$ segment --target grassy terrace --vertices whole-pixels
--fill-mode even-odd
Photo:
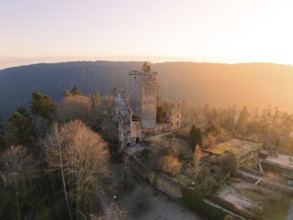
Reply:
[[[211,153],[214,154],[219,155],[227,151],[233,152],[237,157],[239,157],[251,151],[256,150],[260,148],[262,144],[254,142],[242,140],[234,138],[229,141],[219,144],[213,147],[207,148],[206,151]]]
[[[271,195],[261,195],[254,192],[247,190],[243,189],[239,191],[240,195],[254,202],[261,201],[264,205],[263,214],[267,220],[282,220],[286,219],[287,213],[292,200],[292,198],[288,196],[276,193],[272,193]]]
[[[262,216],[267,220],[282,220],[286,219],[287,213],[292,201],[292,197],[279,193],[256,186],[253,184],[243,181],[241,182],[234,182],[233,187],[230,185],[225,185],[219,190],[218,195],[225,200],[230,198],[225,199],[225,195],[231,193],[237,197],[241,198],[248,201],[254,206],[258,202],[263,202],[263,209]],[[259,213],[256,209],[252,208],[248,210],[255,214]],[[242,209],[246,210],[246,208],[240,204],[237,205]]]

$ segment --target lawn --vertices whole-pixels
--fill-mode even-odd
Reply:
[[[149,136],[145,138],[145,141],[150,142],[152,143],[157,142],[164,137],[169,135],[173,133],[171,132],[167,132],[165,133],[158,134],[150,136]]]
[[[219,144],[209,149],[206,150],[210,152],[211,152],[211,153],[220,155],[227,151],[235,153],[236,155],[240,154],[240,152],[237,148],[233,148],[233,147],[222,144]]]
[[[265,219],[270,220],[282,220],[286,219],[287,213],[292,200],[292,197],[277,193],[273,193],[270,195],[260,195],[254,192],[247,190],[243,189],[239,191],[240,195],[247,198],[256,203],[258,201],[259,201],[263,202],[264,206],[263,213],[265,217]]]

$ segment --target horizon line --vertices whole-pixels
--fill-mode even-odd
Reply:
[[[49,64],[71,62],[95,62],[99,61],[114,62],[149,62],[154,64],[159,63],[173,63],[177,62],[196,63],[226,64],[229,65],[237,64],[260,63],[268,63],[280,65],[285,65],[292,66],[293,64],[289,63],[283,63],[271,61],[242,60],[232,61],[232,59],[225,58],[214,56],[204,56],[192,57],[158,56],[145,56],[141,55],[137,56],[128,55],[118,56],[112,56],[107,56],[53,56],[41,56],[37,57],[25,56],[14,56],[6,57],[0,56],[0,70],[17,67],[33,65],[40,64]]]

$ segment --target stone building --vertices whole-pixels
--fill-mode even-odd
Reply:
[[[179,104],[167,116],[169,122],[158,126],[156,123],[157,99],[158,95],[157,74],[156,72],[146,72],[135,70],[129,71],[129,97],[124,97],[120,94],[116,95],[113,100],[113,110],[111,114],[107,116],[102,124],[102,131],[105,138],[118,143],[121,151],[126,146],[132,145],[142,140],[144,136],[144,132],[159,132],[167,129],[176,129],[181,127],[181,109]]]
[[[113,98],[113,112],[110,117],[106,117],[102,125],[102,130],[105,137],[110,140],[119,144],[121,150],[127,145],[131,145],[142,140],[141,122],[134,117],[133,118],[133,113],[129,105],[128,99],[123,97],[119,94]]]

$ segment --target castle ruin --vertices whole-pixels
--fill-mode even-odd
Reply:
[[[130,146],[142,140],[146,132],[159,132],[165,130],[177,129],[181,127],[181,112],[180,105],[176,106],[166,117],[166,123],[158,125],[156,122],[158,90],[157,77],[157,72],[145,71],[131,70],[129,73],[129,97],[124,97],[120,94],[115,95],[113,102],[114,109],[111,115],[106,116],[102,126],[102,131],[106,139],[118,143],[121,151],[126,146]]]

